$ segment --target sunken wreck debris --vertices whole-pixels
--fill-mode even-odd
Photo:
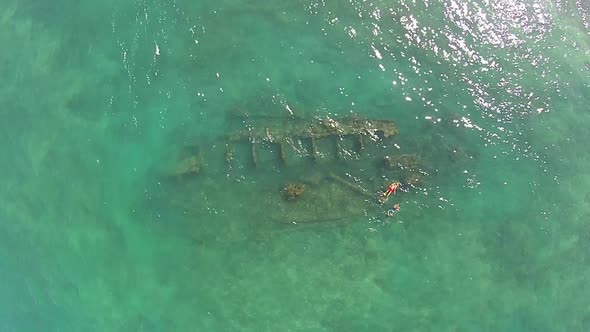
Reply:
[[[420,185],[424,177],[421,167],[422,162],[418,156],[411,154],[398,154],[398,149],[389,148],[394,145],[391,140],[399,133],[395,124],[392,120],[367,119],[356,116],[337,118],[326,117],[313,119],[270,117],[254,117],[248,116],[243,119],[241,128],[229,131],[223,136],[208,142],[198,142],[200,146],[209,146],[208,150],[201,149],[197,155],[183,155],[171,172],[175,176],[198,175],[209,165],[214,165],[215,171],[219,170],[214,155],[221,154],[218,159],[225,161],[222,167],[226,171],[237,169],[244,171],[248,168],[264,168],[268,163],[297,168],[305,158],[315,161],[330,160],[341,165],[351,160],[373,160],[386,172],[397,173],[397,179],[405,184]],[[249,167],[239,167],[240,163]],[[268,153],[272,153],[273,157],[268,157]],[[214,151],[221,149],[221,153]]]
[[[368,215],[367,210],[381,208],[379,196],[385,186],[393,181],[399,181],[405,189],[422,186],[428,174],[423,170],[421,158],[411,153],[400,154],[396,141],[398,129],[392,120],[368,119],[356,116],[335,118],[321,117],[306,119],[300,117],[254,116],[247,115],[233,124],[239,126],[219,137],[188,140],[202,148],[188,150],[174,162],[173,174],[187,180],[183,195],[177,201],[188,210],[194,210],[200,203],[191,193],[198,196],[202,186],[227,180],[234,186],[237,180],[240,184],[237,188],[247,194],[240,199],[268,205],[255,211],[264,211],[264,219],[290,224],[312,223],[321,220],[348,220],[352,217]],[[255,192],[260,194],[248,195]]]
[[[286,200],[291,201],[299,198],[304,194],[305,190],[305,185],[301,183],[289,183],[283,187],[282,192]]]
[[[198,156],[191,156],[186,158],[185,158],[178,163],[176,167],[172,171],[172,176],[181,177],[197,175],[201,174],[202,162]]]
[[[342,162],[353,159],[367,158],[378,157],[376,153],[367,153],[368,145],[376,145],[397,135],[398,131],[394,122],[390,120],[371,120],[353,116],[352,117],[336,118],[325,117],[306,120],[299,118],[245,118],[242,128],[230,131],[223,136],[206,142],[198,142],[200,146],[208,146],[207,150],[201,149],[198,155],[183,155],[173,168],[171,175],[198,175],[210,164],[216,164],[214,160],[218,150],[222,151],[219,159],[224,161],[224,166],[226,170],[234,169],[239,163],[246,163],[254,168],[263,168],[266,163],[278,161],[280,165],[297,167],[297,163],[293,159],[300,159],[308,158],[312,160],[331,159]],[[274,151],[274,158],[264,158],[270,151]],[[215,165],[216,171],[220,168]]]
[[[283,121],[280,126],[271,128],[262,126],[250,126],[244,130],[231,133],[227,136],[229,141],[238,141],[247,139],[254,143],[267,141],[266,142],[283,144],[287,139],[295,137],[302,139],[320,139],[328,137],[341,136],[354,136],[358,137],[361,135],[367,136],[375,140],[381,138],[386,138],[394,136],[398,134],[397,128],[392,120],[370,120],[357,117],[352,117],[337,119],[338,120],[328,117],[320,119],[314,119],[310,121],[299,120],[287,121]]]
[[[386,171],[396,172],[399,176],[399,180],[403,185],[416,186],[422,185],[426,173],[422,168],[422,161],[416,154],[403,154],[402,155],[392,156],[386,155],[383,159],[383,164]]]

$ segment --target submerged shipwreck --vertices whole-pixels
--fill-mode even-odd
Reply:
[[[422,185],[429,173],[424,170],[420,157],[416,154],[401,153],[395,141],[398,129],[392,120],[362,118],[357,116],[343,117],[317,117],[310,119],[292,117],[256,116],[241,114],[232,116],[238,117],[239,125],[226,133],[222,138],[194,139],[196,143],[181,151],[167,169],[168,176],[182,183],[189,181],[221,182],[229,180],[232,185],[232,192],[240,196],[240,204],[248,204],[249,198],[264,208],[264,219],[274,222],[300,224],[339,220],[348,220],[352,217],[380,213],[384,208],[385,199],[379,194],[393,181],[399,181],[406,192]],[[200,191],[191,185],[185,188],[184,199],[177,199],[176,204],[193,212],[198,203],[188,198],[192,196],[190,190]]]

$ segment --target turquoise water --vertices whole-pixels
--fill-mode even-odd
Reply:
[[[583,1],[279,1],[156,1],[50,2],[4,0],[0,10],[1,74],[0,99],[1,175],[0,198],[0,331],[587,331],[590,327],[589,287],[590,200],[588,166],[590,7]],[[222,155],[215,154],[228,131],[245,126],[237,113],[280,121],[353,115],[395,121],[400,134],[380,147],[420,156],[425,181],[392,198],[402,209],[394,218],[385,218],[386,207],[322,177],[332,173],[373,193],[396,176],[374,166],[366,155],[357,160],[292,160],[288,167],[278,164],[269,149],[259,148],[260,167],[247,164],[248,148],[235,148],[239,165],[227,172]],[[202,175],[171,178],[167,172],[188,152],[204,157]],[[300,201],[284,202],[279,191],[288,182],[305,180],[310,184]]]

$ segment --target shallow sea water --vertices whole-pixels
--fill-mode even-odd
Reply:
[[[0,331],[587,331],[590,327],[589,278],[590,202],[588,166],[590,6],[582,1],[275,1],[158,1],[50,2],[6,0],[0,11],[0,70],[4,76],[0,91],[0,175]],[[386,209],[360,193],[344,190],[332,179],[329,190],[314,196],[312,184],[299,202],[284,202],[279,191],[289,181],[316,181],[331,173],[374,193],[392,177],[363,156],[358,160],[300,160],[286,167],[277,163],[275,150],[259,149],[260,167],[245,163],[228,172],[218,151],[228,130],[244,127],[244,111],[252,118],[283,119],[355,116],[396,121],[400,134],[380,147],[420,156],[425,174],[422,184],[392,198],[403,207],[394,218],[385,218]],[[195,177],[168,177],[165,170],[186,152],[202,154],[204,173]],[[246,160],[250,151],[242,146],[235,155]]]

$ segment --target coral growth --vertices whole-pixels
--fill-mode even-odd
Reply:
[[[300,198],[303,194],[305,190],[305,185],[300,183],[290,183],[283,187],[282,192],[283,196],[288,200],[294,200]]]

